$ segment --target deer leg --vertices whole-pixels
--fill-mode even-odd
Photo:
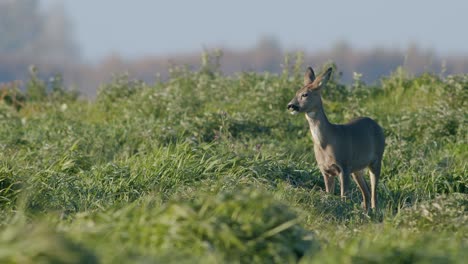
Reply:
[[[352,176],[354,180],[357,184],[362,194],[363,202],[363,208],[367,211],[369,207],[370,196],[371,196],[367,183],[364,178],[364,171],[362,170],[360,171],[359,171],[352,173]]]
[[[350,182],[350,173],[345,169],[341,169],[340,174],[339,172],[340,188],[341,196],[342,200],[346,201],[346,198],[348,193]]]
[[[334,175],[329,174],[331,173],[322,172],[322,173],[324,180],[326,192],[329,193],[334,194],[334,185],[335,187]]]
[[[376,160],[369,166],[369,170],[371,186],[371,208],[375,210],[377,207],[377,186],[381,171],[381,160]]]

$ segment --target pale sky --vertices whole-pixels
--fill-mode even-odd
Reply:
[[[45,7],[55,2],[63,2],[73,24],[75,35],[84,57],[90,61],[96,61],[112,52],[128,57],[196,52],[200,52],[205,47],[249,48],[253,46],[261,36],[275,36],[285,49],[298,48],[307,51],[323,50],[339,41],[345,41],[357,48],[387,47],[404,49],[411,43],[417,43],[420,47],[431,49],[441,54],[468,53],[468,1],[458,0],[440,0],[434,1],[412,0],[356,0],[352,1],[324,0],[318,1],[296,0],[285,1],[247,0],[167,0],[42,0]]]

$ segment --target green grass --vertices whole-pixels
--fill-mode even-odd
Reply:
[[[226,77],[208,64],[198,72],[175,68],[169,81],[148,84],[122,77],[101,87],[96,99],[92,101],[81,100],[61,87],[59,83],[48,84],[32,76],[21,105],[12,105],[11,100],[0,103],[0,263],[359,263],[463,263],[468,256],[468,144],[467,130],[468,74],[443,78],[428,74],[412,78],[399,69],[375,87],[358,85],[353,89],[332,81],[324,92],[325,110],[333,122],[343,122],[361,115],[371,116],[384,127],[387,145],[384,157],[382,179],[379,185],[379,211],[366,214],[360,209],[361,195],[354,184],[348,202],[323,192],[324,184],[315,162],[306,118],[288,115],[285,107],[301,82],[300,67],[286,68],[282,75],[243,73]]]

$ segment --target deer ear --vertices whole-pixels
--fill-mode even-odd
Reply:
[[[311,83],[315,80],[315,74],[312,68],[310,67],[308,67],[306,72],[304,76],[304,85],[307,85]]]
[[[330,68],[327,69],[325,73],[321,74],[315,81],[317,83],[316,87],[320,89],[321,88],[325,86],[329,80],[331,76],[332,70],[331,66]]]

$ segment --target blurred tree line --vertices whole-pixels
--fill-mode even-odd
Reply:
[[[305,53],[299,50],[284,50],[277,39],[267,36],[259,39],[256,45],[246,50],[237,50],[220,47],[204,51],[215,56],[217,50],[221,50],[220,69],[224,74],[231,74],[242,71],[249,71],[281,73],[288,62],[291,66],[299,58],[304,65],[310,65],[316,69],[326,63],[333,62],[337,65],[338,73],[337,77],[344,83],[351,84],[354,80],[354,73],[362,73],[361,81],[367,84],[373,84],[379,81],[382,76],[388,76],[399,67],[402,67],[411,74],[418,75],[424,72],[428,72],[441,75],[464,73],[468,73],[468,56],[441,56],[430,50],[423,49],[415,44],[410,44],[405,50],[382,48],[377,47],[369,50],[357,50],[345,42],[339,42],[325,50],[320,50],[310,53]],[[201,64],[201,52],[195,52],[190,54],[181,54],[174,56],[149,56],[136,60],[127,60],[115,54],[104,59],[95,69],[96,76],[104,76],[110,72],[117,73],[128,72],[131,76],[152,82],[157,72],[162,79],[169,77],[169,67],[176,65],[185,65],[196,70]]]
[[[65,12],[64,5],[58,3],[47,10],[41,10],[39,0],[0,0],[0,82],[24,79],[25,76],[28,72],[28,67],[32,64],[41,65],[46,72],[58,71],[72,62],[79,63],[79,50],[74,40],[71,25]]]
[[[40,10],[40,0],[0,0],[0,83],[5,83],[28,79],[28,67],[33,64],[39,69],[38,76],[45,79],[54,76],[58,73],[62,74],[66,85],[77,87],[82,94],[93,97],[99,84],[110,80],[113,74],[129,73],[133,77],[150,82],[158,78],[165,80],[169,75],[169,68],[175,65],[185,65],[192,68],[199,68],[201,63],[200,52],[170,56],[149,56],[133,60],[124,59],[117,54],[111,54],[95,65],[87,65],[82,63],[78,46],[74,40],[72,26],[68,19],[63,4],[57,4],[47,10]],[[468,72],[468,56],[456,56],[442,57],[429,50],[424,50],[415,45],[411,45],[405,50],[378,48],[370,50],[356,50],[345,42],[339,42],[327,49],[300,56],[305,64],[317,67],[331,60],[337,65],[341,81],[347,83],[353,82],[353,72],[362,73],[361,81],[370,84],[377,81],[383,75],[388,75],[398,67],[402,66],[411,73],[416,74],[429,71],[437,74],[464,73]],[[287,54],[294,56],[300,52],[292,50],[285,51],[274,37],[267,36],[260,38],[255,46],[246,50],[221,49],[223,54],[220,60],[220,70],[226,74],[244,71],[266,71],[276,73],[282,72]]]

